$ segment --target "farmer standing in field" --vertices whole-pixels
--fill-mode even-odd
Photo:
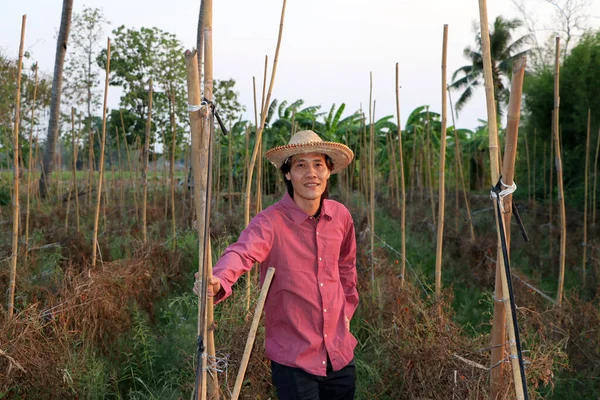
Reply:
[[[281,200],[255,216],[236,242],[228,247],[214,267],[208,288],[209,297],[214,294],[216,304],[230,296],[233,284],[257,262],[261,264],[261,283],[269,266],[277,268],[265,305],[265,356],[271,360],[272,379],[280,400],[345,400],[354,398],[356,376],[353,352],[357,342],[349,330],[351,319],[358,305],[358,293],[356,287],[356,246],[353,219],[345,206],[328,198],[329,177],[347,167],[354,157],[352,150],[343,144],[323,141],[314,131],[300,131],[292,136],[288,145],[276,147],[268,151],[265,156],[276,167],[282,171],[288,191]],[[197,280],[194,290],[198,292],[200,284]]]

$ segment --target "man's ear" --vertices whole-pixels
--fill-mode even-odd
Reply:
[[[285,174],[285,178],[290,181],[291,181],[291,176],[289,172]]]

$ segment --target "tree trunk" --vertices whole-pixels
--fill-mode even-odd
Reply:
[[[145,131],[145,140],[143,150],[142,184],[143,188],[142,211],[142,239],[145,244],[147,241],[147,208],[148,186],[148,171],[149,151],[151,127],[152,115],[152,93],[153,95],[152,77],[149,81],[148,98],[148,112]]]
[[[48,178],[52,171],[56,144],[59,134],[58,129],[61,99],[62,89],[63,69],[71,23],[73,4],[73,0],[63,0],[63,6],[61,16],[61,22],[58,36],[56,49],[54,73],[51,93],[50,116],[42,172],[39,183],[40,195],[45,198],[48,193]]]

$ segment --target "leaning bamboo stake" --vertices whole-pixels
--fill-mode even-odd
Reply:
[[[145,244],[147,241],[147,220],[148,174],[149,151],[152,116],[152,99],[153,91],[152,78],[149,79],[148,100],[148,112],[145,130],[145,139],[143,151],[142,181],[143,192],[142,205],[142,239]]]
[[[398,141],[399,163],[400,169],[399,173],[400,177],[401,199],[401,250],[402,254],[401,261],[401,288],[404,287],[405,278],[406,256],[406,196],[404,172],[403,155],[402,133],[400,115],[399,84],[399,78],[398,63],[396,63],[396,108],[398,132]]]
[[[499,179],[499,155],[496,110],[494,96],[494,85],[492,74],[490,40],[486,0],[479,0],[480,21],[485,88],[488,122],[489,142],[490,164],[492,182],[497,182]],[[519,361],[517,357],[517,351],[515,335],[515,327],[513,321],[512,311],[510,307],[505,307],[506,309],[510,348],[510,357],[513,373],[516,396],[517,400],[523,398],[526,389],[525,382],[521,379]],[[503,257],[498,257],[498,261],[496,265],[500,270],[502,285],[503,298],[508,302],[510,298],[508,290],[508,283]],[[497,231],[498,249],[500,254],[502,250],[500,244],[501,238],[504,233],[500,228],[500,222],[497,216],[497,205],[494,201],[494,207]],[[498,382],[491,381],[491,386],[492,398],[496,398],[495,388],[498,387]],[[504,321],[500,321],[496,323],[504,323]]]
[[[31,187],[32,165],[32,161],[33,149],[32,144],[33,132],[35,124],[35,106],[37,97],[38,79],[38,72],[39,66],[36,62],[35,67],[35,78],[31,115],[31,123],[28,142],[29,142],[28,168],[27,183],[26,215],[25,232],[25,244],[26,248],[28,247],[29,239],[30,199]],[[28,251],[25,251],[25,262],[27,262],[28,255]]]
[[[514,183],[514,168],[516,159],[518,131],[520,117],[521,97],[526,61],[526,57],[521,57],[515,64],[512,71],[511,91],[507,115],[507,128],[502,175],[504,183],[509,186]],[[504,346],[506,333],[504,321],[506,320],[505,303],[495,300],[492,333],[492,365],[498,365],[504,357],[505,350]],[[505,211],[503,215],[507,250],[510,251],[511,232],[509,228],[512,216],[512,193],[503,199],[503,206]],[[491,370],[491,382],[495,384],[492,388],[492,392],[495,396],[500,392],[501,387],[503,368],[497,367]],[[496,270],[495,299],[503,298],[504,287],[501,274]]]
[[[563,176],[561,154],[561,146],[559,136],[559,108],[560,104],[559,87],[560,63],[560,37],[556,36],[556,43],[555,67],[554,88],[554,122],[553,126],[554,130],[553,134],[556,151],[556,157],[555,162],[557,173],[558,198],[561,227],[560,256],[559,263],[559,282],[558,287],[557,302],[560,307],[562,303],[566,257],[566,214],[564,197]]]
[[[22,21],[17,73],[17,81],[15,99],[15,112],[13,146],[14,176],[13,205],[12,253],[11,266],[10,272],[8,310],[8,317],[12,318],[14,311],[14,303],[16,284],[19,231],[19,219],[20,215],[19,202],[19,136],[20,114],[21,75],[24,50],[24,43],[26,23],[26,15],[22,15]]]
[[[107,40],[107,54],[105,76],[105,83],[104,94],[103,111],[102,134],[101,143],[99,169],[100,169],[100,174],[98,182],[97,196],[92,245],[93,243],[92,256],[92,267],[96,267],[96,256],[98,247],[98,243],[97,239],[98,235],[98,228],[100,208],[102,197],[102,190],[104,171],[104,153],[106,137],[106,121],[107,103],[109,79],[110,67],[111,46],[110,37]]]
[[[258,326],[262,313],[268,292],[276,269],[270,266],[267,271],[257,303],[244,351],[243,355],[234,386],[233,393],[231,399],[236,400],[239,398],[243,381],[248,363],[254,343]]]
[[[441,297],[441,288],[443,237],[444,224],[445,198],[445,163],[446,141],[447,108],[446,93],[447,82],[446,71],[448,32],[448,25],[445,23],[443,31],[442,71],[442,118],[441,123],[440,146],[439,183],[439,187],[438,194],[439,198],[438,205],[438,219],[436,251],[435,283],[436,285],[436,299],[438,303],[438,315],[442,318]]]
[[[248,178],[246,183],[246,187],[244,200],[245,204],[244,217],[244,226],[248,226],[250,219],[250,206],[251,198],[250,198],[253,174],[254,167],[257,161],[258,152],[260,148],[260,144],[262,140],[262,136],[270,102],[275,78],[284,23],[285,11],[287,0],[283,0],[278,37],[270,80],[268,92],[265,100],[263,109],[264,111],[261,116],[261,121],[256,134],[255,143],[248,171]],[[247,299],[246,310],[249,311],[250,299],[250,272],[247,275]]]
[[[584,184],[585,189],[584,190],[584,206],[583,229],[584,229],[583,236],[583,250],[582,269],[583,287],[585,287],[586,281],[586,268],[587,246],[587,233],[588,211],[588,190],[589,158],[590,143],[591,129],[591,110],[592,109],[588,108],[588,121],[587,125],[586,146],[585,171]]]

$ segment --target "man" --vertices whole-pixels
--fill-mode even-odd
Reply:
[[[273,266],[276,270],[265,305],[265,353],[271,361],[273,382],[280,400],[345,400],[354,398],[356,376],[353,355],[356,340],[349,331],[351,319],[358,305],[358,294],[356,288],[356,247],[353,220],[348,210],[340,203],[327,199],[329,176],[347,167],[355,154],[344,144],[323,141],[313,131],[300,131],[291,137],[289,144],[271,149],[265,155],[272,164],[282,171],[287,188],[283,199],[258,214],[241,234],[238,241],[227,248],[213,270],[213,277],[209,278],[209,295],[215,294],[215,304],[231,295],[232,286],[242,274],[250,270],[255,262],[261,263],[261,283],[268,267]]]

